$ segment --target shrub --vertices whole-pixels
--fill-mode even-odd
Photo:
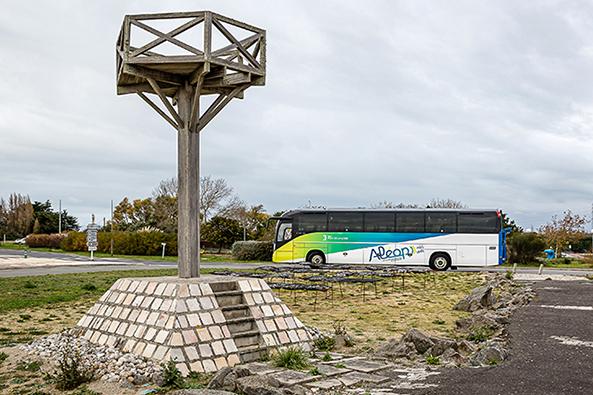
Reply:
[[[235,259],[242,260],[270,261],[272,260],[273,246],[273,242],[269,241],[237,241],[232,246],[232,254]]]
[[[299,370],[304,369],[310,366],[308,360],[307,356],[304,350],[298,347],[291,346],[285,349],[286,350],[279,351],[274,355],[273,360],[274,366],[281,367],[293,370]]]
[[[58,368],[55,374],[49,377],[55,384],[57,389],[62,390],[71,390],[76,388],[82,384],[92,381],[95,373],[95,368],[84,363],[83,362],[80,352],[72,348],[69,344],[64,350],[61,358],[58,362]]]
[[[331,336],[321,335],[316,339],[314,340],[314,344],[315,348],[321,351],[331,351],[334,349],[336,342],[335,338]]]
[[[426,363],[430,365],[439,365],[440,363],[440,359],[438,356],[428,355],[426,358]]]
[[[48,248],[59,249],[64,238],[68,236],[65,234],[32,234],[26,237],[26,242],[27,246],[31,247],[44,248]]]
[[[163,382],[162,386],[165,387],[172,388],[181,389],[185,387],[185,382],[182,374],[176,366],[173,361],[169,361],[169,362],[161,364],[163,371]]]
[[[514,233],[509,238],[509,262],[514,263],[531,263],[536,262],[536,258],[541,255],[546,246],[544,240],[540,235],[533,233]]]
[[[114,253],[124,255],[161,255],[162,247],[161,243],[166,243],[165,254],[169,256],[173,256],[177,255],[177,236],[173,233],[166,233],[158,231],[142,231],[138,232],[112,232],[98,232],[98,252],[105,253],[109,253],[111,248],[111,240],[113,236]],[[86,240],[86,234],[83,232],[70,232],[66,238],[61,242],[61,248],[66,251],[87,251]]]
[[[490,327],[486,326],[483,326],[476,329],[467,336],[467,339],[474,342],[478,343],[483,342],[487,340],[494,334],[494,332]]]

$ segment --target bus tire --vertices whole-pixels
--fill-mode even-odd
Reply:
[[[432,254],[430,260],[429,265],[431,269],[438,271],[446,271],[451,265],[451,259],[448,253],[437,252],[437,253]]]
[[[324,265],[326,261],[324,253],[322,251],[314,250],[315,251],[310,251],[307,256],[306,261],[310,263],[313,266],[319,266]]]

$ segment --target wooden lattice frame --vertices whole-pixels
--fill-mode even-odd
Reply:
[[[208,11],[129,15],[125,17],[117,42],[116,53],[117,81],[117,94],[136,93],[172,126],[178,130],[185,127],[185,121],[191,131],[200,131],[234,98],[243,98],[244,91],[252,85],[265,85],[266,49],[266,33],[263,29]],[[182,119],[175,107],[179,87],[191,86],[192,96],[190,119],[186,120]],[[130,45],[132,28],[138,28],[154,36],[153,40],[139,48]],[[147,21],[162,20],[182,20],[179,26],[168,32],[161,31],[149,25]],[[202,29],[203,43],[188,43],[176,38],[180,34],[198,28]],[[158,52],[158,47],[166,42],[186,51],[186,55],[166,55]],[[199,95],[219,95],[202,115],[198,115]],[[213,48],[212,32],[214,28],[228,40],[228,44],[219,48]],[[228,25],[251,34],[240,41],[229,30]],[[150,94],[164,106],[157,105],[153,99],[146,94]]]

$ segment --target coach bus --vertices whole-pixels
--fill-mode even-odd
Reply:
[[[315,265],[330,264],[373,264],[426,265],[435,270],[444,271],[451,267],[468,266],[490,266],[504,263],[507,257],[506,242],[506,232],[502,225],[502,216],[500,210],[440,209],[300,209],[287,212],[279,217],[273,217],[277,220],[273,258],[274,263],[309,262]]]

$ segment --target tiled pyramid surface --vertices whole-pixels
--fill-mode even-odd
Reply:
[[[77,324],[76,330],[78,334],[93,343],[110,346],[148,358],[163,361],[173,360],[184,374],[190,372],[213,372],[225,367],[259,359],[272,349],[298,345],[308,350],[312,339],[304,326],[274,294],[264,280],[207,276],[194,279],[183,279],[171,277],[120,279],[111,287]]]

